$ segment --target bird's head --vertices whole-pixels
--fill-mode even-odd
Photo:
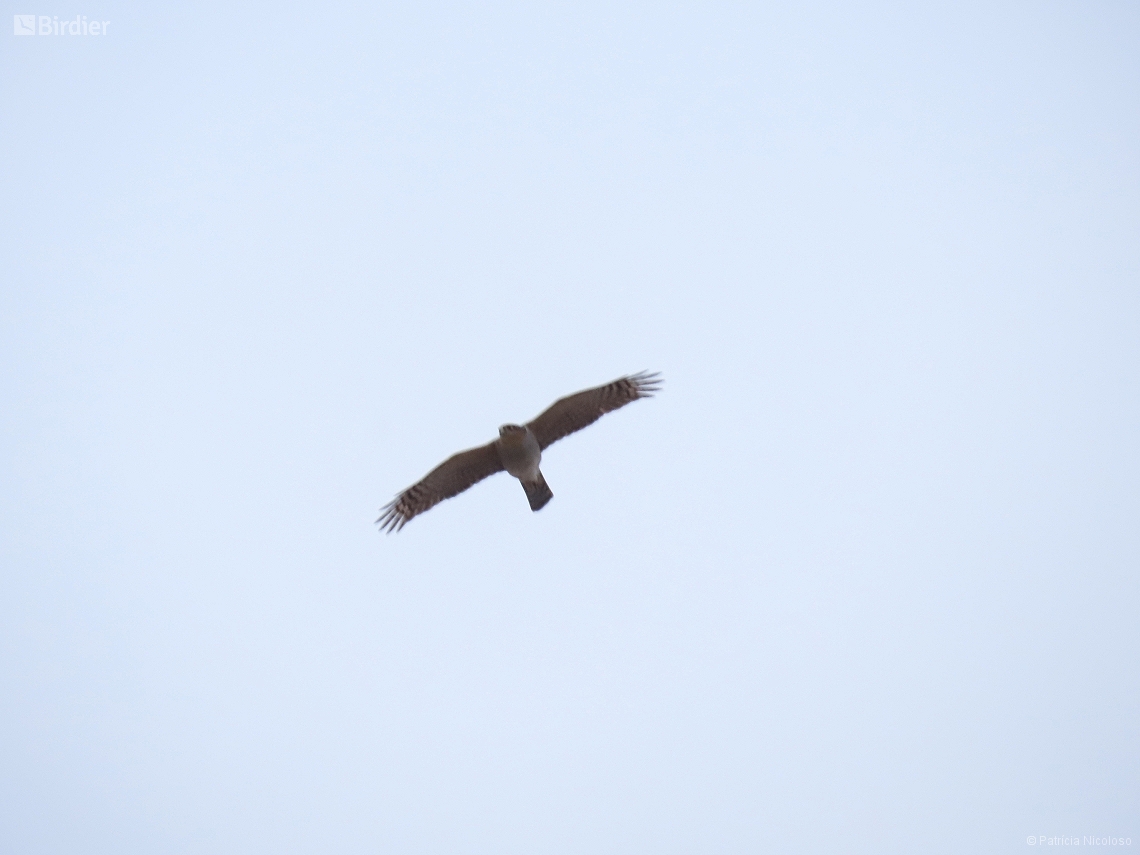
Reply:
[[[525,433],[526,429],[525,427],[513,424],[506,424],[499,427],[500,438],[505,437],[511,434]]]

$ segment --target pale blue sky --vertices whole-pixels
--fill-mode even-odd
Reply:
[[[1140,836],[1140,239],[1140,13],[1133,3],[682,5],[167,5],[36,1],[8,11],[110,20],[106,37],[2,37],[0,349],[0,851],[15,853],[468,853],[1025,852],[1036,835]],[[641,369],[664,371],[664,391],[551,448],[542,465],[556,498],[534,515],[517,483],[500,474],[385,538],[372,525],[379,507],[450,453],[492,439],[499,423],[529,419],[558,396]]]

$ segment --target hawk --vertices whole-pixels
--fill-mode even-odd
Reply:
[[[640,398],[652,397],[660,387],[659,373],[640,372],[560,399],[526,425],[506,424],[499,428],[499,438],[489,444],[463,451],[449,458],[383,508],[377,523],[385,532],[398,531],[412,519],[442,501],[457,495],[485,478],[504,470],[520,480],[533,512],[542,509],[553,496],[540,470],[541,452],[555,442],[593,423],[602,416]]]

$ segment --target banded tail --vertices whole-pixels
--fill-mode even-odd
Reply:
[[[521,481],[523,487],[529,501],[532,511],[537,511],[544,507],[554,495],[541,472],[539,472],[537,480],[533,481]]]

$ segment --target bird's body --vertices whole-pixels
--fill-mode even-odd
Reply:
[[[524,426],[507,424],[499,428],[500,438],[495,442],[504,469],[511,475],[524,481],[535,480],[540,473],[541,450],[532,431]]]
[[[504,469],[511,475],[519,479],[534,511],[541,509],[554,496],[540,470],[541,450],[534,434],[528,427],[509,424],[499,427],[500,436],[495,445]]]
[[[642,373],[620,378],[611,383],[561,398],[527,425],[505,424],[499,428],[499,438],[491,443],[456,454],[435,468],[419,482],[406,490],[383,509],[377,523],[388,532],[402,528],[409,520],[443,500],[458,494],[484,478],[504,470],[521,481],[533,512],[542,509],[553,496],[540,469],[542,451],[554,442],[594,422],[604,414],[640,398],[649,397],[659,389],[658,375]]]

